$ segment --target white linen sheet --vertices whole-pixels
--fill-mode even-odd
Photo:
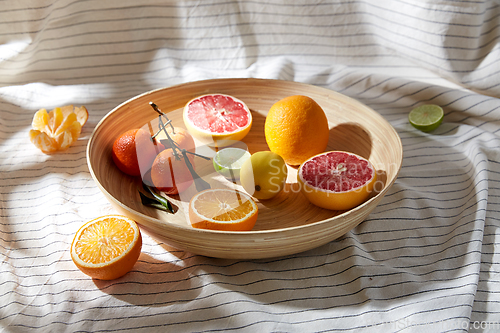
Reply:
[[[367,0],[347,1],[179,1],[0,0],[0,329],[5,332],[199,332],[500,332],[500,60],[500,3],[496,1]],[[86,164],[86,145],[95,126],[110,110],[131,97],[150,90],[198,80],[243,77],[288,80],[324,87],[354,98],[379,112],[398,132],[404,148],[403,168],[389,193],[363,223],[344,236],[319,248],[286,257],[255,260],[232,260],[203,257],[172,248],[144,235],[143,251],[132,272],[115,281],[94,281],[79,271],[70,258],[69,249],[73,236],[83,222],[114,211],[94,182]],[[33,115],[40,108],[50,109],[67,104],[85,105],[91,115],[78,141],[66,152],[50,155],[43,154],[27,139]],[[422,104],[438,104],[446,111],[443,123],[435,132],[423,133],[410,126],[407,116],[411,109]]]

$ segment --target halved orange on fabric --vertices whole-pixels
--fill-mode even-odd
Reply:
[[[189,218],[192,225],[195,228],[230,231],[248,231],[253,228],[257,220],[258,212],[258,208],[255,202],[248,194],[232,189],[209,189],[197,193],[190,201],[189,206]]]
[[[142,244],[142,237],[139,229],[135,221],[127,217],[119,215],[107,215],[92,220],[84,224],[77,232],[74,237],[71,247],[71,255],[72,259],[78,268],[84,273],[96,279],[106,280],[110,280],[118,278],[129,272],[137,261],[141,252]]]
[[[67,106],[57,107],[49,112],[45,109],[40,109],[35,114],[32,123],[32,130],[30,130],[29,135],[31,142],[44,153],[52,153],[59,150],[64,150],[68,148],[77,140],[80,135],[82,126],[88,121],[88,110],[83,106],[74,108],[72,104]]]

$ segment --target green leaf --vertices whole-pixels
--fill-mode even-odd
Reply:
[[[149,186],[144,183],[143,184],[143,188],[155,198],[151,198],[145,195],[141,192],[139,191],[141,198],[141,202],[145,205],[151,206],[171,213],[175,213],[175,210],[173,205],[167,199],[162,196],[158,194]]]

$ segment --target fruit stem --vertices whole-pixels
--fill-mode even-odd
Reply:
[[[180,160],[180,156],[176,149],[179,149],[178,145],[175,142],[170,136],[166,129],[166,125],[169,125],[170,125],[174,134],[175,134],[175,129],[172,124],[172,122],[165,113],[162,112],[155,103],[151,102],[150,101],[150,105],[159,115],[159,129],[157,133],[152,137],[153,139],[162,131],[166,134],[167,138],[169,141],[172,148],[175,159]],[[166,124],[163,121],[162,117],[166,117]]]
[[[170,136],[166,129],[166,125],[169,125],[170,125],[174,134],[175,134],[175,129],[167,115],[161,111],[155,103],[149,102],[150,106],[159,114],[159,124],[160,130],[152,137],[154,138],[163,130],[167,137],[169,141],[173,151],[174,157],[180,161],[180,154],[176,151],[179,150],[181,152],[185,162],[193,178],[196,187],[198,191],[200,191],[211,188],[210,184],[205,181],[197,174],[192,165],[187,155],[189,153],[205,159],[210,160],[210,158],[191,152],[190,152],[185,149],[181,149],[174,140]],[[162,116],[167,120],[166,124],[163,121]]]
[[[169,134],[166,130],[166,125],[170,125],[172,129],[172,131],[175,135],[175,129],[173,125],[172,124],[172,120],[170,120],[166,114],[162,112],[154,102],[149,102],[150,106],[158,113],[159,113],[159,125],[160,129],[152,136],[152,139],[155,139],[157,135],[158,136],[161,131],[164,131],[170,144],[173,149],[173,152],[176,159],[180,159],[180,157],[176,150],[177,149],[181,150],[182,151],[175,141],[171,138]],[[193,152],[187,151],[186,150],[187,153],[203,158],[207,160],[210,160],[210,158]],[[164,123],[162,117],[164,117],[168,120]]]
[[[169,120],[165,113],[162,112],[159,108],[154,102],[149,102],[150,106],[161,116],[165,116],[168,121],[167,124],[171,124],[170,125],[173,131],[173,133],[175,133],[175,129],[171,123],[171,120]]]
[[[182,153],[184,157],[185,161],[186,164],[193,178],[197,190],[200,191],[211,188],[210,184],[205,181],[197,174],[192,165],[187,155],[188,151],[186,149],[182,149]]]

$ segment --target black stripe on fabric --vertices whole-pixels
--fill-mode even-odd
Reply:
[[[249,310],[247,311],[241,311],[208,319],[193,319],[186,321],[169,322],[169,325],[183,325],[197,323],[206,323],[243,315],[247,315],[251,313],[258,314],[256,313],[262,314],[275,315],[275,313],[261,310]],[[71,323],[71,325],[82,322],[100,322],[104,321],[126,319],[121,317],[109,318],[97,320],[93,319],[84,319]],[[153,325],[151,326],[130,326],[122,329],[127,330],[131,330],[143,328],[152,328],[158,325]],[[292,325],[295,325],[303,323],[309,323],[313,321],[317,321],[319,319],[313,319],[309,320],[302,320],[288,323]],[[227,305],[239,303],[255,303],[247,300],[248,301],[239,301],[227,302]],[[365,301],[354,303],[349,303],[344,306],[358,306],[367,302]],[[469,305],[464,304],[462,305],[455,305],[448,307],[448,309],[458,307],[472,307]],[[261,323],[260,321],[255,321],[243,327],[249,327]],[[328,320],[341,318],[343,317],[322,317],[322,320]],[[295,314],[307,311],[309,310],[298,310],[293,312],[290,314]],[[331,307],[321,308],[323,310],[329,309],[341,306],[341,305]],[[41,328],[46,326],[26,326],[32,328]],[[352,329],[359,329],[367,326],[356,326]],[[95,330],[98,331],[116,331],[114,330],[105,329],[103,330]],[[271,320],[266,320],[262,322],[275,322]],[[360,317],[364,314],[359,315],[355,315],[352,317]],[[163,315],[168,314],[175,314],[170,312],[168,313],[163,313]],[[238,328],[235,327],[231,327],[230,330]],[[282,312],[277,314],[283,316]],[[62,323],[65,325],[70,325],[67,323]],[[51,323],[48,326],[55,324]],[[408,317],[412,316],[411,313]],[[133,318],[132,316],[127,318]]]

